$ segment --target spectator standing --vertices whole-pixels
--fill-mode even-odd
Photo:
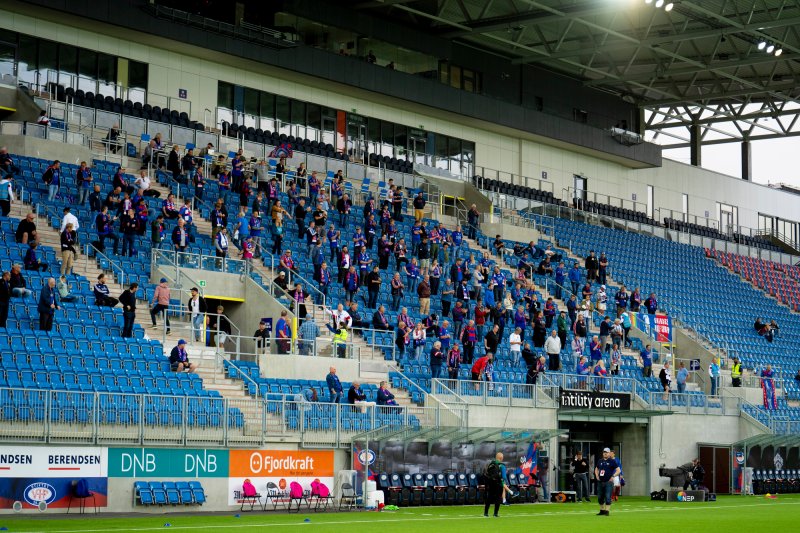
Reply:
[[[343,393],[343,388],[340,381],[335,367],[331,366],[329,370],[329,374],[326,377],[326,385],[328,389],[331,403],[339,404]]]
[[[592,249],[589,254],[585,260],[585,267],[587,271],[587,281],[591,283],[597,280],[598,273],[599,267],[599,262]]]
[[[570,466],[573,474],[573,478],[576,489],[576,502],[583,500],[590,503],[589,470],[589,461],[583,457],[581,450],[578,450],[575,457]]]
[[[711,384],[711,389],[710,396],[716,396],[719,384],[720,374],[720,359],[713,356],[708,370]]]
[[[95,218],[95,227],[97,231],[99,246],[96,247],[103,253],[105,250],[105,242],[107,238],[113,241],[113,253],[115,256],[118,252],[119,239],[113,229],[113,222],[117,219],[108,214],[109,206],[103,205]],[[70,222],[67,226],[74,232],[75,229]],[[62,232],[62,256],[64,249],[64,240]],[[74,244],[77,244],[77,233],[75,232]],[[74,261],[74,253],[72,258]]]
[[[648,378],[652,375],[652,356],[651,345],[648,343],[640,353],[640,357],[643,368],[643,377]]]
[[[477,231],[479,228],[480,213],[477,208],[476,204],[472,204],[467,214],[468,220],[467,234],[470,239],[476,239]]]
[[[11,204],[15,199],[13,188],[12,174],[3,172],[0,178],[0,215],[6,217],[10,212]],[[2,166],[0,164],[0,170],[2,170]],[[1,156],[0,161],[2,161]]]
[[[135,238],[138,232],[138,223],[136,219],[135,213],[133,208],[129,208],[127,212],[120,217],[120,226],[122,233],[123,242],[122,247],[122,255],[132,257],[136,255],[135,244]]]
[[[553,329],[544,344],[544,349],[548,356],[549,364],[549,371],[559,371],[561,367],[560,357],[560,353],[563,347],[557,330]]]
[[[438,340],[433,343],[432,351],[431,349],[429,362],[431,371],[431,379],[442,379],[442,371],[445,361],[445,356],[442,350],[442,343]]]
[[[669,361],[665,361],[663,366],[659,374],[659,378],[663,392],[664,393],[663,398],[666,400],[671,391],[672,375],[671,377],[670,365]]]
[[[308,319],[303,321],[303,322],[299,328],[299,335],[300,339],[299,346],[299,353],[302,355],[306,355],[317,356],[317,339],[320,334],[320,329],[314,320]]]
[[[84,160],[82,161],[76,172],[76,182],[78,190],[78,199],[77,201],[78,205],[84,205],[86,202],[93,187],[93,179],[91,169]]]
[[[658,302],[655,293],[650,293],[649,297],[645,300],[644,304],[647,310],[648,314],[652,315],[656,314],[658,307]]]
[[[129,338],[133,337],[133,327],[135,322],[136,310],[136,294],[138,290],[138,283],[132,283],[129,288],[122,292],[119,298],[119,301],[122,306],[124,323],[121,336],[125,338]]]
[[[421,221],[423,217],[424,209],[426,205],[426,201],[422,190],[419,190],[417,194],[413,200],[414,214],[416,221]]]
[[[253,335],[255,341],[257,356],[263,353],[267,353],[267,349],[270,345],[270,331],[266,327],[266,322],[260,321],[257,329]]]
[[[39,330],[48,332],[52,330],[54,315],[56,311],[61,309],[56,287],[56,280],[52,277],[47,280],[47,285],[42,289],[37,308],[39,315]]]
[[[288,322],[288,314],[286,310],[282,310],[279,318],[275,326],[275,336],[279,354],[289,354],[291,347],[291,328]]]
[[[741,387],[742,370],[742,366],[740,361],[737,356],[733,358],[733,363],[731,367],[732,387]]]
[[[420,315],[430,315],[430,304],[431,290],[429,282],[430,280],[428,274],[424,275],[422,280],[417,287],[417,294],[419,298],[420,306]]]
[[[685,364],[682,360],[679,364],[679,368],[676,375],[677,389],[678,393],[682,394],[686,392],[686,385],[688,377],[688,371],[685,367]]]
[[[60,187],[61,174],[60,167],[60,161],[55,160],[45,171],[42,177],[43,182],[48,186],[48,202],[53,202],[58,194]]]
[[[168,313],[170,301],[170,290],[166,278],[161,278],[158,286],[156,286],[151,303],[151,308],[150,313],[152,324],[152,329],[156,329],[158,327],[156,323],[156,315],[157,315],[163,312],[167,334],[170,333],[169,313]]]
[[[195,342],[199,342],[202,330],[205,323],[205,319],[207,311],[206,299],[199,295],[199,290],[195,286],[190,290],[191,296],[187,303],[187,309],[190,315],[192,327],[192,331],[194,335]]]
[[[568,278],[571,284],[572,295],[577,298],[577,294],[579,293],[579,289],[582,278],[580,269],[577,261],[570,270],[568,274]]]

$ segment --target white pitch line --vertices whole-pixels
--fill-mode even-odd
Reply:
[[[169,530],[189,530],[214,528],[219,529],[233,529],[259,527],[307,527],[317,525],[345,525],[366,523],[371,524],[409,522],[451,521],[464,520],[483,520],[484,516],[466,515],[450,516],[420,518],[415,517],[369,520],[283,523],[258,523],[224,524],[180,526],[172,525]],[[643,512],[650,513],[662,511],[674,512],[679,511],[739,509],[747,507],[755,507],[781,505],[800,505],[800,501],[756,503],[749,504],[716,506],[692,505],[669,507],[644,508],[616,511],[616,513],[636,513]],[[117,529],[84,529],[36,531],[24,532],[28,533],[102,533],[110,531],[126,531],[135,532],[158,531],[165,530],[164,526],[156,527]],[[595,515],[595,510],[569,513],[547,511],[539,513],[520,513],[507,516],[500,515],[500,518],[537,517],[546,516],[563,516],[567,514],[580,515],[578,514]]]

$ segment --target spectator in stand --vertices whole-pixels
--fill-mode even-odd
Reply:
[[[602,360],[603,354],[603,346],[600,342],[598,336],[595,335],[592,339],[589,345],[590,359],[590,365],[592,368],[596,366],[597,362]]]
[[[395,336],[395,341],[396,351],[395,362],[400,365],[405,355],[406,346],[410,343],[411,330],[407,326],[405,322],[399,321]]]
[[[180,156],[178,152],[178,145],[173,145],[172,150],[169,152],[167,162],[167,170],[172,172],[172,177],[176,182],[181,183],[184,181],[181,176]]]
[[[326,377],[326,385],[328,389],[330,400],[333,403],[340,403],[343,392],[343,388],[337,374],[337,369],[331,365],[329,373]]]
[[[195,159],[193,153],[193,149],[189,148],[181,160],[181,168],[184,175],[185,183],[190,184],[194,184],[197,170]]]
[[[477,233],[480,223],[480,213],[477,209],[476,204],[472,204],[469,209],[467,214],[468,218],[467,234],[470,239],[476,239]]]
[[[493,360],[493,353],[487,353],[486,355],[477,359],[471,367],[471,379],[475,384],[475,390],[479,390],[479,381],[491,381],[487,379],[486,371],[487,367]]]
[[[442,312],[442,316],[446,317],[450,315],[451,308],[453,297],[455,293],[455,289],[452,280],[448,276],[445,280],[445,284],[442,290],[441,296]]]
[[[619,369],[622,362],[622,354],[618,344],[614,344],[611,351],[610,358],[609,368],[611,375],[615,376],[619,374]]]
[[[676,375],[677,389],[678,394],[682,394],[686,392],[686,385],[689,373],[685,366],[685,362],[681,361]]]
[[[653,315],[657,313],[658,307],[658,302],[655,293],[650,293],[649,297],[645,300],[644,304],[647,310],[648,314]]]
[[[58,294],[56,288],[56,280],[51,277],[41,291],[37,309],[39,313],[39,330],[48,332],[52,330],[53,322],[55,311],[60,310]]]
[[[21,272],[21,266],[18,264],[14,264],[11,269],[9,283],[10,281],[11,292],[11,296],[14,297],[26,298],[32,295],[32,292],[27,287],[26,281]]]
[[[567,336],[569,329],[571,325],[568,320],[566,311],[561,310],[558,317],[556,321],[556,326],[559,338],[561,342],[562,347],[567,347]]]
[[[12,297],[11,278],[10,272],[6,271],[3,271],[0,277],[0,328],[6,328],[10,302],[10,298]]]
[[[454,318],[456,332],[458,332],[455,336],[461,343],[464,349],[462,360],[467,364],[472,364],[474,359],[475,348],[479,340],[477,336],[477,331],[473,320],[469,320],[466,326],[461,327],[463,321],[455,322]],[[494,333],[494,337],[497,337],[497,333],[494,329],[487,334],[487,338]],[[488,341],[484,340],[484,346],[492,342],[492,338]],[[457,304],[456,310],[461,309]]]
[[[517,326],[514,331],[510,334],[509,338],[510,352],[514,365],[514,366],[518,365],[521,358],[522,339],[521,334],[521,329]]]
[[[0,177],[0,215],[4,217],[8,216],[11,208],[11,204],[15,199],[13,187],[13,175],[3,173]],[[2,169],[1,165],[0,169]]]
[[[320,328],[312,318],[307,320],[304,320],[299,328],[298,334],[300,339],[298,345],[300,355],[306,355],[317,356],[317,339],[320,334]]]
[[[174,195],[170,193],[167,197],[163,202],[161,212],[165,219],[170,220],[174,220],[179,218],[179,212],[177,207],[175,201]]]
[[[93,191],[89,195],[89,201],[90,211],[94,213],[100,212],[103,205],[103,201],[101,195],[101,189],[100,185],[96,184],[93,187]]]
[[[190,291],[190,298],[187,303],[187,310],[190,316],[192,331],[194,334],[195,342],[199,342],[201,333],[204,325],[207,311],[206,299],[199,295],[199,289],[193,286]]]
[[[351,320],[350,325],[353,329],[353,334],[362,334],[362,330],[369,327],[369,322],[363,320],[359,311],[358,302],[352,301],[349,306],[347,311],[350,316]]]
[[[280,317],[275,326],[275,336],[279,354],[288,354],[291,349],[291,328],[288,322],[288,313],[285,309],[280,312]]]
[[[156,323],[156,315],[163,312],[164,313],[165,325],[169,334],[170,330],[169,316],[168,312],[170,300],[170,290],[166,278],[161,278],[159,283],[156,287],[152,298],[150,314],[152,323],[152,329],[156,329],[158,327]]]
[[[598,259],[595,255],[595,253],[592,249],[589,254],[585,260],[585,267],[587,271],[587,281],[591,283],[597,280],[598,273],[599,267],[599,263]]]
[[[7,147],[2,147],[0,150],[0,177],[4,178],[17,176],[20,172],[19,168],[14,165],[13,159],[9,153]]]
[[[671,377],[670,365],[669,361],[665,361],[663,366],[660,372],[659,377],[662,389],[664,393],[663,398],[665,401],[671,391],[672,375]]]
[[[620,319],[616,319],[613,323],[610,332],[611,340],[613,344],[619,345],[623,345],[624,340],[624,329]]]
[[[602,252],[598,261],[598,282],[602,285],[606,285],[607,281],[607,271],[609,262],[606,256],[605,252]]]
[[[38,247],[38,243],[34,241],[29,244],[23,260],[25,270],[30,270],[40,272],[45,272],[49,270],[49,264],[40,260],[36,251]]]
[[[377,402],[376,402],[378,406],[396,406],[398,405],[393,394],[387,389],[387,381],[381,381],[377,393]]]
[[[76,182],[78,190],[78,199],[77,201],[78,205],[84,205],[89,196],[89,195],[93,188],[93,179],[91,169],[84,160],[82,161],[76,172]]]
[[[794,377],[795,382],[797,382],[797,384],[800,384],[800,371],[799,369]]]
[[[166,226],[164,222],[163,215],[159,214],[156,218],[151,224],[151,240],[152,248],[156,249],[160,249],[163,241],[166,237]]]
[[[771,334],[772,333],[773,338],[777,337],[779,333],[779,326],[776,321],[777,320],[771,320],[769,325]]]
[[[578,388],[583,389],[587,388],[588,375],[589,376],[591,372],[591,366],[586,357],[584,356],[580,356],[576,365],[575,372],[578,376],[577,380]]]
[[[367,398],[361,389],[359,381],[353,381],[348,391],[347,398],[347,403],[353,405],[360,403],[366,402]]]
[[[136,294],[138,290],[138,283],[132,283],[129,288],[123,291],[119,297],[119,301],[122,306],[123,312],[123,318],[124,322],[121,336],[125,338],[129,338],[133,337],[133,327],[135,322],[136,312]]]
[[[139,196],[149,197],[153,197],[157,198],[160,197],[160,192],[151,190],[151,180],[146,170],[142,169],[140,173],[139,177],[135,180],[134,185],[135,190]]]
[[[171,370],[178,373],[183,372],[194,373],[197,368],[197,364],[189,361],[188,354],[186,350],[186,340],[180,339],[175,347],[171,351],[169,358]]]
[[[630,311],[634,313],[638,313],[642,304],[642,299],[640,290],[637,286],[630,295],[629,300],[629,307]]]
[[[431,371],[431,379],[442,379],[442,370],[446,357],[442,350],[442,343],[439,341],[435,341],[431,350],[429,359],[429,363]]]
[[[257,353],[259,355],[263,353],[267,353],[267,350],[270,345],[270,332],[267,328],[267,323],[264,321],[260,321],[257,329],[253,335],[253,338],[255,341]]]
[[[122,255],[132,257],[136,255],[135,242],[135,238],[138,232],[138,224],[135,213],[133,208],[127,210],[127,212],[120,217],[120,227],[123,239],[122,248]]]
[[[42,126],[49,126],[50,122],[50,120],[47,115],[47,112],[44,110],[42,110],[39,115],[39,117],[37,120],[37,124],[41,125]]]
[[[79,299],[77,295],[71,294],[70,290],[70,286],[67,280],[65,275],[61,275],[57,283],[56,287],[58,291],[60,299],[62,303],[68,303],[75,302]]]
[[[216,237],[216,235],[223,227],[227,227],[228,219],[228,213],[222,198],[219,198],[216,203],[214,208],[211,213],[210,218],[212,226],[212,239]]]
[[[571,286],[572,294],[577,297],[579,291],[580,283],[582,279],[581,271],[577,262],[573,264],[573,268],[569,271],[568,276]]]
[[[624,334],[624,346],[629,349],[632,345],[632,339],[629,333],[632,327],[632,322],[630,317],[630,313],[626,311],[620,316],[621,324]]]
[[[339,223],[340,227],[344,228],[348,228],[348,217],[352,208],[352,202],[347,194],[345,194],[337,201],[336,208],[339,215]]]
[[[720,378],[720,359],[717,357],[712,357],[711,363],[710,363],[708,371],[710,379],[711,387],[710,396],[716,396],[718,390]],[[766,366],[769,368],[769,365]]]
[[[601,314],[605,314],[607,308],[608,296],[605,285],[601,285],[601,286],[596,296],[596,307],[597,311]]]
[[[419,190],[417,194],[413,200],[414,214],[416,221],[421,221],[423,217],[424,210],[426,205],[426,201],[422,190]]]
[[[414,350],[413,360],[415,361],[421,358],[423,353],[427,337],[427,334],[423,322],[418,322],[414,327],[412,334],[412,343]]]
[[[213,346],[223,353],[225,350],[225,343],[227,339],[232,333],[232,327],[230,322],[225,313],[223,305],[218,305],[216,309],[216,315],[209,315],[208,326],[208,330],[212,333],[212,338],[208,345]]]
[[[385,314],[385,308],[381,304],[373,315],[372,322],[372,328],[378,330],[388,331],[392,328],[389,324],[387,316]]]
[[[648,343],[640,353],[640,358],[643,368],[643,377],[648,378],[652,375],[652,361],[653,363],[651,345]]]
[[[217,268],[225,269],[225,260],[228,256],[229,240],[227,232],[227,228],[223,227],[217,234],[214,240],[214,242],[216,257],[222,259],[217,261]]]
[[[110,290],[105,282],[105,274],[99,274],[97,279],[97,283],[93,287],[93,292],[95,299],[95,305],[100,306],[115,307],[119,301],[117,298],[110,296]]]
[[[112,189],[120,188],[120,192],[124,192],[130,194],[134,193],[134,187],[129,184],[125,172],[125,168],[119,166],[112,180]]]
[[[19,222],[15,234],[15,242],[22,244],[26,244],[37,240],[37,236],[35,220],[35,216],[32,212],[27,214],[25,218]]]
[[[186,227],[184,219],[179,219],[177,225],[173,230],[172,235],[172,242],[175,247],[175,251],[181,253],[186,251],[189,245],[190,239],[189,232]],[[216,237],[215,239],[215,246],[216,244]]]
[[[547,354],[549,362],[549,370],[554,371],[559,371],[561,367],[560,357],[560,353],[563,347],[561,339],[558,335],[557,330],[552,330],[550,335],[544,343],[544,349]]]
[[[453,380],[458,380],[460,367],[462,360],[459,343],[455,342],[452,347],[447,351],[447,362],[446,360],[448,375],[448,379]]]
[[[43,182],[48,186],[48,202],[52,203],[55,199],[59,191],[61,178],[60,165],[60,161],[55,160],[45,171],[42,177]]]
[[[629,296],[624,285],[623,284],[618,291],[615,296],[616,307],[617,317],[619,318],[627,309]]]
[[[417,294],[419,298],[420,306],[420,315],[430,315],[430,304],[431,290],[429,282],[430,278],[426,273],[417,288]]]
[[[113,230],[113,222],[118,219],[108,214],[109,206],[103,205],[100,211],[95,218],[95,227],[97,231],[99,246],[97,247],[100,252],[105,252],[105,242],[107,238],[113,241],[113,254],[117,256],[118,250],[119,238]],[[64,249],[64,238],[62,233],[62,252]],[[74,243],[77,244],[77,232]],[[71,222],[68,226],[72,227]]]
[[[604,352],[608,352],[610,349],[610,342],[611,332],[613,325],[609,316],[605,316],[600,324],[599,329],[599,340]]]

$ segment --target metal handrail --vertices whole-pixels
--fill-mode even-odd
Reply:
[[[124,287],[125,285],[124,281],[125,279],[125,269],[120,265],[111,259],[105,254],[101,252],[91,243],[84,244],[84,263],[87,268],[88,266],[89,256],[89,252],[93,250],[96,258],[101,257],[108,262],[111,271],[114,275],[117,285]],[[119,274],[115,271],[118,270]]]

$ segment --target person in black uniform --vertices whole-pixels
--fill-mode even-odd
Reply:
[[[571,466],[575,483],[576,497],[576,501],[580,502],[583,498],[586,502],[590,502],[589,475],[589,463],[587,459],[582,456],[582,451],[578,450],[574,460],[572,461]]]
[[[683,488],[685,490],[691,486],[692,490],[697,490],[702,484],[704,480],[705,471],[699,459],[695,458],[692,462],[691,477],[687,475]]]
[[[603,448],[603,457],[595,466],[595,477],[598,482],[598,488],[597,493],[600,506],[599,516],[610,516],[610,507],[612,502],[613,482],[613,478],[619,475],[620,469],[618,462],[610,456],[610,448]]]
[[[488,517],[490,506],[494,503],[494,517],[498,517],[499,510],[502,503],[503,490],[503,469],[502,464],[503,458],[503,454],[498,452],[493,460],[489,462],[486,468],[485,481],[486,490],[484,506],[484,517]]]

